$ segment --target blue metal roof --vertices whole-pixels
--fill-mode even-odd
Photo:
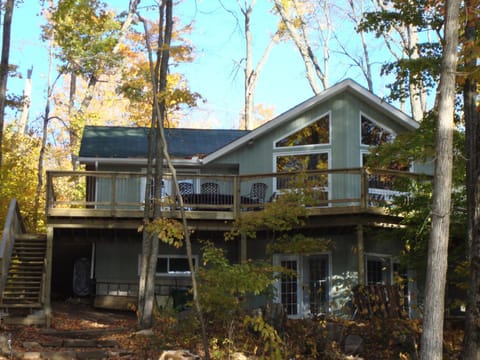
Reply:
[[[148,154],[148,140],[149,128],[135,127],[85,126],[79,153],[79,157],[88,158],[146,158]],[[214,129],[192,129],[170,128],[165,130],[165,135],[170,156],[178,158],[187,158],[195,156],[201,157],[217,150],[248,133],[250,131],[242,130]]]

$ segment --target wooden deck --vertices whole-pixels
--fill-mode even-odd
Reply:
[[[261,211],[267,203],[274,203],[284,192],[301,190],[300,186],[308,187],[309,193],[314,195],[316,201],[308,206],[309,215],[319,217],[366,215],[385,216],[397,197],[405,195],[405,179],[414,180],[418,175],[395,171],[384,171],[369,172],[363,168],[310,171],[305,174],[280,174],[276,173],[247,175],[180,175],[178,180],[191,188],[188,194],[177,194],[171,178],[168,174],[164,175],[160,199],[155,201],[155,188],[146,191],[147,183],[145,174],[140,173],[87,171],[67,172],[52,171],[47,173],[47,214],[49,224],[56,226],[77,227],[87,222],[100,227],[133,227],[138,225],[144,217],[145,196],[149,202],[157,201],[160,205],[163,215],[172,218],[181,218],[180,196],[182,196],[186,216],[188,220],[227,222],[235,220],[242,212]],[[265,192],[260,194],[251,194],[252,184],[265,184]],[[206,194],[201,192],[202,184],[216,184],[215,192]],[[302,185],[293,182],[293,177],[302,177]],[[398,184],[403,184],[398,188],[394,187]]]

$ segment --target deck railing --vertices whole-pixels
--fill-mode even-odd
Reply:
[[[178,174],[180,193],[177,193],[170,174],[164,174],[160,190],[154,183],[147,189],[146,173],[132,172],[79,171],[51,171],[47,173],[47,215],[52,216],[95,216],[118,217],[142,217],[146,203],[145,199],[152,204],[156,202],[164,212],[169,212],[174,216],[178,216],[180,194],[182,197],[186,212],[220,212],[231,213],[233,217],[242,211],[251,211],[263,209],[265,203],[277,201],[278,197],[290,191],[307,191],[311,196],[307,206],[314,208],[329,208],[350,207],[365,209],[372,207],[382,207],[391,205],[396,197],[405,194],[404,190],[396,187],[400,179],[410,179],[416,175],[410,173],[390,170],[382,170],[368,171],[363,168],[335,169],[301,172],[253,174],[249,175],[224,175]]]
[[[0,244],[0,293],[3,293],[10,265],[15,239],[17,235],[26,233],[25,227],[23,221],[18,204],[16,199],[12,199],[10,203],[4,227]]]

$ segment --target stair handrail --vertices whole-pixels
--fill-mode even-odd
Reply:
[[[13,198],[10,203],[2,235],[2,239],[0,245],[0,294],[3,293],[9,269],[15,238],[19,234],[24,234],[26,230],[20,211],[17,200]]]

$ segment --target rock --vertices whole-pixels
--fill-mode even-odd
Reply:
[[[236,353],[233,353],[231,359],[234,360],[248,360],[248,357],[242,353],[238,352],[234,352]]]
[[[338,343],[341,343],[343,339],[344,328],[343,324],[328,322],[326,325],[326,329],[329,340],[334,341]]]
[[[41,359],[41,353],[39,352],[24,352],[23,355],[22,359],[27,360],[37,360]]]
[[[153,336],[153,332],[152,329],[143,329],[145,330],[140,330],[136,332],[136,335],[147,336]]]
[[[84,360],[106,359],[107,354],[105,351],[99,350],[91,350],[93,351],[79,352],[76,353],[77,359],[81,360],[86,359]]]
[[[199,356],[193,354],[187,350],[167,350],[162,353],[159,359],[160,360],[200,360]]]
[[[8,354],[10,351],[9,339],[11,341],[9,337],[4,335],[0,335],[0,348],[2,353],[4,353]]]
[[[42,348],[41,344],[37,343],[39,342],[29,341],[25,341],[23,344],[23,346],[27,351],[38,350]]]
[[[95,347],[98,345],[97,344],[96,340],[92,339],[65,339],[64,342],[64,347],[76,348],[87,347]]]
[[[353,334],[349,334],[345,339],[344,348],[344,352],[347,354],[357,354],[363,350],[363,345],[364,341],[362,337],[358,335]]]

